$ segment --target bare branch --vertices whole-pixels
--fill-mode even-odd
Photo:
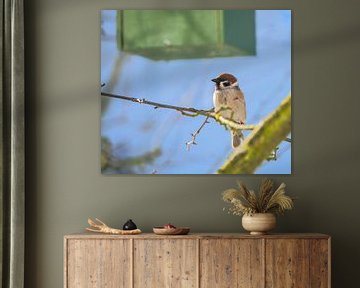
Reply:
[[[183,107],[165,104],[155,102],[144,99],[137,98],[109,93],[105,92],[101,92],[102,97],[103,96],[125,100],[140,104],[144,104],[148,105],[153,106],[156,108],[154,109],[163,108],[168,109],[175,110],[181,113],[186,113],[183,115],[188,116],[196,116],[200,115],[207,116],[214,118],[213,113],[209,110],[205,110],[197,109],[189,107]]]
[[[182,115],[190,117],[203,116],[214,119],[220,124],[228,128],[236,130],[251,130],[255,129],[256,125],[244,125],[236,122],[230,119],[225,118],[218,113],[215,113],[213,108],[208,110],[197,109],[190,107],[184,107],[178,106],[159,103],[151,101],[144,99],[126,96],[114,94],[113,93],[101,92],[101,95],[104,96],[133,102],[139,104],[143,104],[153,106],[155,110],[161,108],[165,109],[169,109],[177,111],[181,113]]]
[[[256,125],[250,125],[240,124],[232,120],[226,118],[216,113],[212,113],[214,114],[212,118],[213,118],[220,124],[234,130],[254,130],[256,127]]]
[[[192,137],[190,141],[186,143],[186,148],[189,152],[191,145],[197,145],[196,140],[196,138],[200,133],[204,126],[208,123],[209,123],[208,118],[209,120],[209,116],[207,116],[205,120],[202,124],[196,131],[194,131],[196,132],[191,134]]]

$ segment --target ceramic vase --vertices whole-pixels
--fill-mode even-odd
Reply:
[[[254,213],[256,214],[248,215],[243,215],[242,220],[242,225],[245,230],[249,231],[251,235],[262,235],[275,228],[276,224],[276,218],[274,214],[270,213]]]

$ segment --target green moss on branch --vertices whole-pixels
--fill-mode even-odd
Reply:
[[[220,174],[253,174],[263,161],[267,159],[271,152],[284,140],[291,131],[291,95],[288,95],[277,109],[266,118],[263,122],[258,124],[256,128],[252,132],[244,141],[241,146],[233,151],[223,165],[217,172]]]

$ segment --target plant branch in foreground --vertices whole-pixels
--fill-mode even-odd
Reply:
[[[288,95],[277,109],[273,112],[261,123],[256,126],[256,127],[238,148],[233,151],[223,165],[218,171],[219,174],[252,174],[260,165],[282,141],[286,140],[287,135],[291,132],[291,95]]]

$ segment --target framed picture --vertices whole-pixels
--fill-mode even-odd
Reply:
[[[101,169],[103,174],[291,174],[291,10],[102,10],[101,15]]]

